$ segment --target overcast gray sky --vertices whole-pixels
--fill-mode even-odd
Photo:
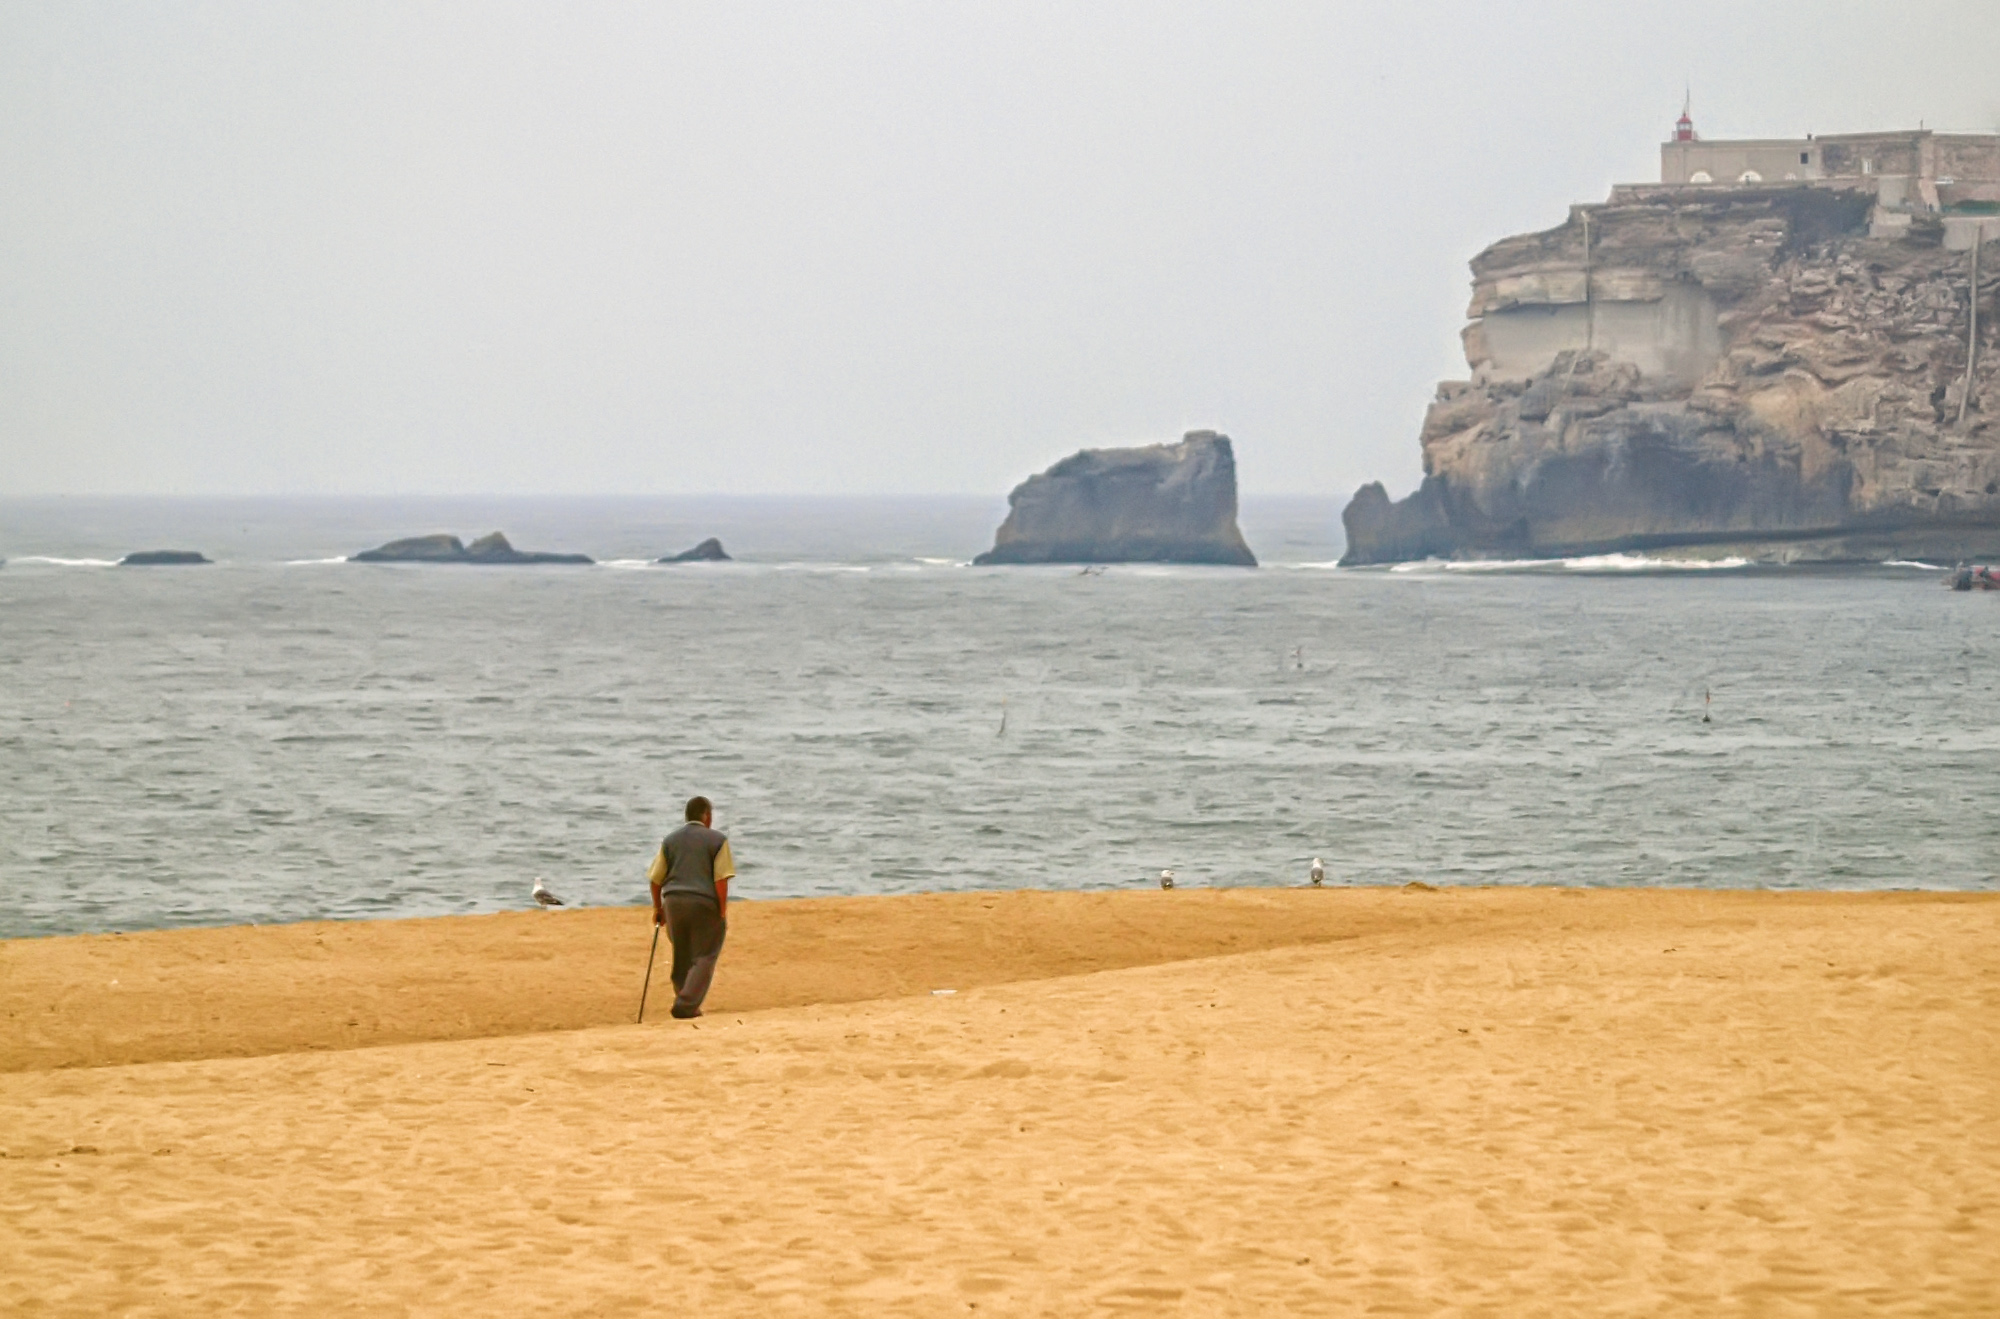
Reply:
[[[1459,375],[1467,259],[1489,240],[1561,222],[1567,204],[1655,174],[1686,81],[1705,136],[1783,135],[1909,126],[2000,130],[2000,7],[1991,0],[1873,3],[1047,3],[334,3],[36,4],[0,2],[0,493],[999,492],[1076,447],[1153,441],[1205,426],[1235,435],[1245,491],[1341,494],[1376,476],[1400,493],[1417,479],[1417,426],[1436,379]]]

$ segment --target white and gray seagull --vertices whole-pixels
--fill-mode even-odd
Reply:
[[[565,906],[564,902],[547,889],[544,879],[539,876],[535,879],[532,894],[534,901],[543,908]]]
[[[1159,881],[1160,887],[1164,890],[1172,890],[1175,886],[1175,877],[1172,869],[1164,869],[1160,872]]]
[[[1311,863],[1309,874],[1310,881],[1313,886],[1322,886],[1324,881],[1324,867],[1320,858],[1314,857]]]

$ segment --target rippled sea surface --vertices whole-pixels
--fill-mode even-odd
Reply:
[[[2000,596],[1951,594],[1927,571],[1754,572],[1331,570],[1334,503],[1246,501],[1244,526],[1266,569],[969,569],[962,561],[989,541],[999,506],[983,501],[695,505],[0,505],[0,935],[206,923],[425,914],[522,907],[535,875],[575,903],[642,901],[645,861],[689,794],[707,792],[735,843],[745,897],[1003,887],[1107,888],[1140,885],[1170,866],[1187,885],[1295,885],[1318,854],[1332,882],[1991,888],[2000,874]],[[619,568],[464,568],[314,563],[397,534],[500,526],[522,545],[626,558]],[[184,545],[223,560],[208,569],[116,569],[81,561]],[[640,566],[715,531],[750,561],[718,566]]]

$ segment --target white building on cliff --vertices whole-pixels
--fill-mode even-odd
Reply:
[[[1671,139],[1662,145],[1660,182],[1616,185],[1607,203],[1574,205],[1569,222],[1557,229],[1500,240],[1473,259],[1474,292],[1463,337],[1475,384],[1526,383],[1568,353],[1597,352],[1636,368],[1650,386],[1693,389],[1726,349],[1715,289],[1754,283],[1768,276],[1772,259],[1755,230],[1755,215],[1775,208],[1867,229],[1874,239],[1916,238],[1954,253],[2000,242],[2000,134],[1942,134],[1925,129],[1789,139],[1705,140],[1684,110]],[[1696,211],[1716,232],[1695,251],[1663,217]],[[1731,209],[1750,217],[1729,237]],[[1700,263],[1705,273],[1696,278],[1683,262]]]
[[[1925,214],[1943,219],[1945,246],[1956,251],[1969,247],[1982,225],[1988,242],[2000,236],[2000,134],[1940,133],[1925,129],[1806,137],[1801,139],[1702,139],[1696,132],[1685,108],[1671,139],[1661,145],[1660,187],[1750,187],[1796,184],[1865,189],[1873,194],[1877,204],[1871,227],[1879,235],[1891,235]],[[1629,197],[1644,191],[1643,186],[1623,189]]]

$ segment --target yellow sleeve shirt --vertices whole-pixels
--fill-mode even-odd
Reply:
[[[721,846],[714,860],[712,879],[718,882],[730,880],[736,876],[730,844],[726,839]],[[664,883],[669,872],[663,844],[651,862],[648,873],[649,882],[656,885]]]

